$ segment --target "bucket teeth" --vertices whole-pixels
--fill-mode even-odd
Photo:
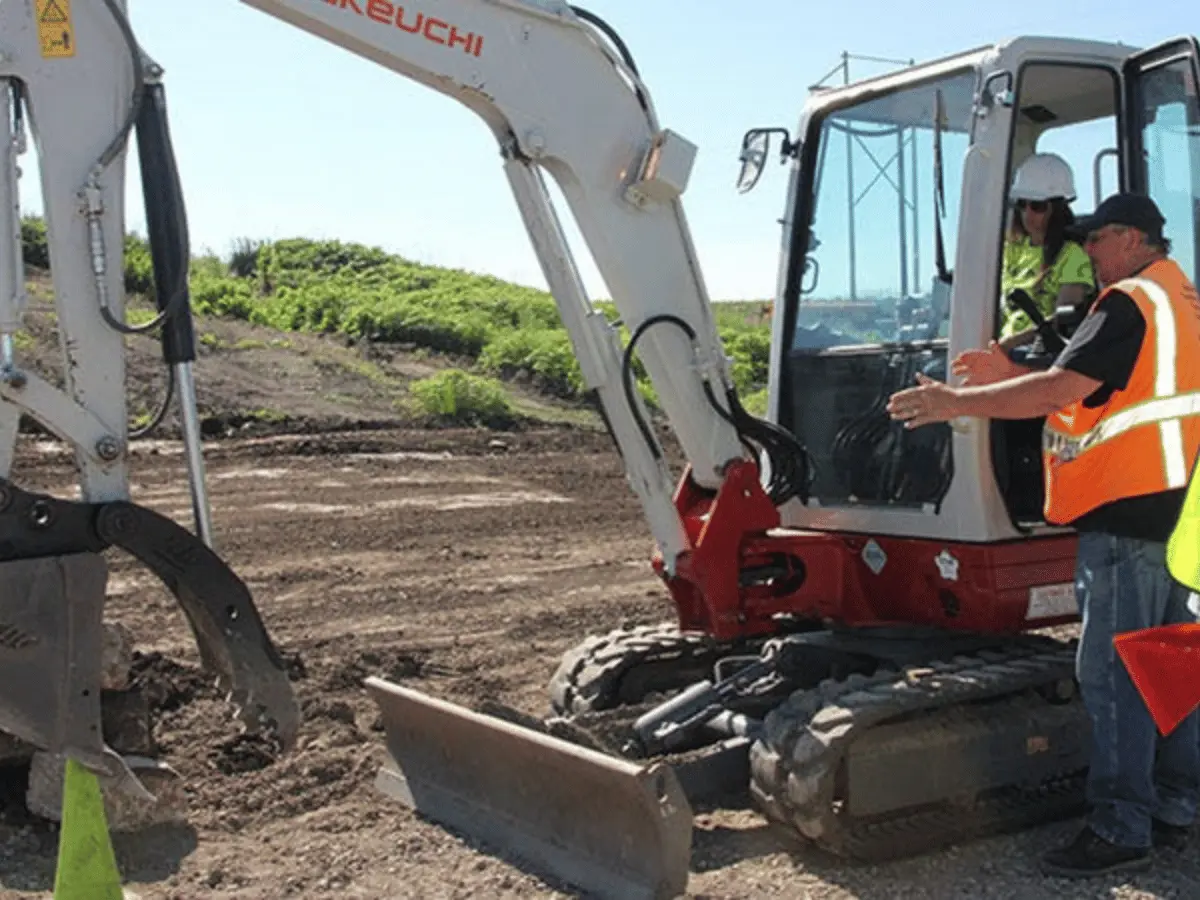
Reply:
[[[190,624],[205,669],[217,677],[219,689],[227,695],[227,701],[238,706],[237,715],[252,732],[270,726],[283,746],[290,750],[298,731],[300,714],[285,665],[265,627],[248,588],[218,555],[196,536],[172,520],[152,510],[125,501],[102,505],[96,517],[96,528],[100,538],[127,551],[157,574],[172,592]]]

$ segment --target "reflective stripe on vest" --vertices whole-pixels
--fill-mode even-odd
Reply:
[[[1188,481],[1181,418],[1200,415],[1200,391],[1176,396],[1177,380],[1176,352],[1177,342],[1175,314],[1169,295],[1159,284],[1148,279],[1134,277],[1117,282],[1112,288],[1129,293],[1139,288],[1154,307],[1155,346],[1155,398],[1117,412],[1103,419],[1086,434],[1072,437],[1048,428],[1043,432],[1043,450],[1064,461],[1076,459],[1080,454],[1136,427],[1157,422],[1163,462],[1164,479],[1168,488],[1182,488]]]
[[[1186,394],[1161,397],[1124,409],[1101,421],[1085,435],[1072,437],[1047,429],[1043,434],[1043,449],[1063,460],[1075,459],[1082,453],[1135,427],[1158,422],[1164,461],[1164,469],[1169,487],[1181,487],[1187,482],[1187,475],[1181,421],[1185,417],[1200,415],[1200,391]]]
[[[1156,337],[1156,369],[1155,396],[1161,398],[1175,396],[1177,385],[1176,351],[1177,343],[1175,312],[1167,292],[1156,282],[1141,278],[1130,278],[1118,283],[1118,289],[1141,288],[1154,305]],[[1162,447],[1165,479],[1169,489],[1185,486],[1188,477],[1187,464],[1185,459],[1182,430],[1178,415],[1196,415],[1196,410],[1158,419]]]
[[[1091,306],[1091,312],[1102,311],[1109,291],[1121,291],[1134,302],[1145,324],[1144,337],[1124,388],[1113,389],[1105,402],[1092,408],[1079,398],[1045,419],[1044,435],[1045,521],[1055,524],[1069,524],[1102,505],[1119,500],[1177,490],[1187,484],[1189,471],[1200,450],[1200,300],[1187,274],[1171,259],[1160,259],[1137,275],[1107,287]]]

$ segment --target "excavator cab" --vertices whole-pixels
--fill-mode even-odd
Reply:
[[[783,364],[776,388],[778,421],[801,439],[813,458],[812,509],[878,509],[925,516],[941,507],[952,481],[951,430],[945,425],[907,434],[892,425],[885,408],[889,395],[912,383],[918,372],[944,380],[949,347],[954,237],[959,216],[957,196],[970,135],[976,74],[966,65],[878,95],[870,92],[848,97],[806,130],[800,180],[813,184],[811,195],[793,197],[792,221],[807,223],[797,280],[785,290],[785,321],[779,349]]]
[[[793,166],[785,217],[785,258],[776,303],[770,416],[802,441],[814,460],[811,499],[785,509],[784,523],[797,527],[988,542],[1055,534],[1042,518],[1041,423],[961,421],[907,432],[887,419],[887,397],[923,374],[946,380],[948,362],[965,349],[982,347],[1000,334],[1003,249],[1012,209],[1008,194],[1019,165],[1033,153],[1057,153],[1072,166],[1077,191],[1070,208],[1078,218],[1117,189],[1144,190],[1161,203],[1180,263],[1191,273],[1196,270],[1196,210],[1200,200],[1200,136],[1196,135],[1195,41],[1181,39],[1135,55],[1122,45],[1023,37],[842,87],[813,91],[793,143],[785,131],[783,147]],[[1086,309],[1060,309],[1050,324],[1066,339]],[[745,146],[760,145],[766,129],[749,133]]]

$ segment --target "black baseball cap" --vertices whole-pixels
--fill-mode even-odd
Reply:
[[[1102,202],[1091,215],[1080,218],[1075,224],[1076,231],[1085,236],[1109,225],[1120,225],[1134,228],[1145,233],[1151,241],[1161,240],[1165,220],[1156,203],[1148,196],[1132,193],[1118,193],[1109,197]]]

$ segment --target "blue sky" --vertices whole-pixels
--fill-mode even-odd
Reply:
[[[145,50],[165,68],[172,133],[187,202],[193,251],[227,255],[235,239],[300,236],[361,241],[428,262],[494,274],[521,283],[545,286],[502,172],[494,140],[475,115],[451,100],[234,0],[128,0],[133,27]],[[755,192],[742,196],[733,189],[742,132],[753,125],[794,125],[809,85],[837,66],[842,51],[880,57],[927,59],[1018,34],[1060,34],[1146,45],[1180,34],[1200,33],[1200,8],[1185,3],[1130,4],[1125,0],[1013,0],[985,5],[949,0],[805,2],[798,0],[594,0],[585,6],[617,28],[633,52],[663,122],[701,146],[685,205],[711,296],[721,299],[769,297],[774,292],[786,169],[772,165]],[[136,168],[130,168],[128,226],[145,231]],[[23,179],[24,210],[41,211],[33,177]],[[587,285],[596,296],[606,294],[593,268],[584,261]],[[855,61],[853,76],[873,75],[887,67]]]

